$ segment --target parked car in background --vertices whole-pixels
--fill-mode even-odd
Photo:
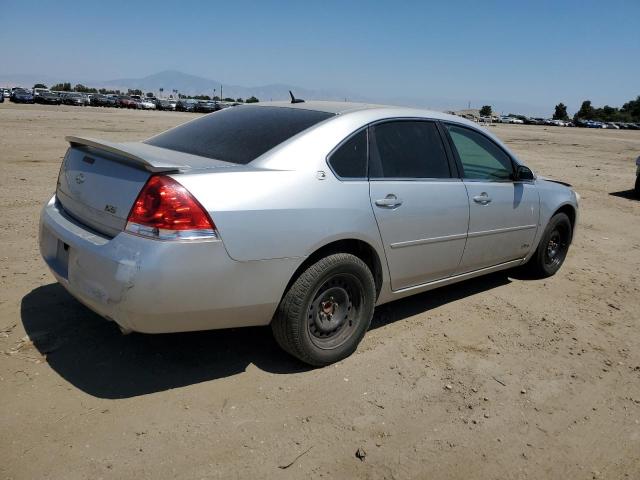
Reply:
[[[13,90],[10,97],[10,100],[15,103],[27,103],[34,104],[34,98],[32,93],[25,89],[17,88]]]
[[[70,145],[60,170],[56,192],[42,210],[39,239],[41,254],[59,283],[86,306],[118,324],[126,332],[162,333],[270,324],[280,347],[304,362],[320,367],[340,360],[354,352],[369,327],[376,305],[499,270],[526,265],[532,276],[543,278],[556,274],[567,256],[578,214],[579,196],[566,184],[535,176],[505,145],[485,129],[459,117],[424,110],[335,102],[277,103],[238,106],[198,118],[141,142],[121,143],[67,136]]]
[[[173,100],[162,99],[157,101],[156,106],[157,109],[160,110],[172,111],[176,110],[176,105],[177,101]]]
[[[108,106],[108,98],[106,95],[102,94],[93,94],[90,100],[90,104],[93,106],[103,107]]]
[[[5,98],[2,91],[1,93],[0,91],[0,103],[4,103],[4,98]]]
[[[34,99],[35,103],[43,104],[47,104],[60,105],[61,101],[60,97],[56,94],[49,91],[45,92],[41,92]]]
[[[585,122],[584,120],[584,126],[587,128],[597,128],[599,129],[606,128],[606,126],[604,123],[597,121],[590,120],[586,120]]]
[[[11,95],[11,90],[9,89],[4,89],[3,93],[3,97],[5,98],[9,98]]]
[[[499,122],[501,123],[516,124],[521,124],[525,123],[521,119],[511,116],[500,116],[499,118]]]
[[[40,95],[44,93],[50,93],[50,90],[46,88],[33,88],[32,91],[32,95],[33,93],[35,103],[41,103],[37,101],[37,100]]]
[[[118,97],[117,106],[121,108],[125,108],[134,109],[138,108],[138,103],[132,97],[124,95],[122,95]]]
[[[105,97],[106,105],[104,106],[112,107],[116,107],[117,105],[118,100],[118,96],[114,94],[106,94]]]
[[[66,93],[62,99],[62,103],[66,105],[79,106],[86,106],[86,100],[84,96],[80,93],[72,92],[68,92],[70,93]]]
[[[180,99],[176,104],[176,111],[191,112],[195,111],[195,107],[198,102],[197,100],[193,99]]]
[[[206,101],[201,101],[197,102],[194,108],[194,112],[207,113],[211,113],[220,110],[220,107],[217,102],[213,101],[208,101],[204,100]]]
[[[144,98],[139,101],[139,108],[147,110],[155,110],[156,108],[156,104],[155,99],[149,98]]]

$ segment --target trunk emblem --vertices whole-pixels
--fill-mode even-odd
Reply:
[[[75,182],[78,184],[80,184],[84,183],[85,179],[85,177],[83,173],[79,173],[75,178]]]

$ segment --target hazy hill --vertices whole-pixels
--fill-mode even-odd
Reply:
[[[346,100],[412,106],[437,110],[457,110],[467,107],[467,100],[475,106],[486,104],[492,105],[495,112],[528,114],[538,116],[551,114],[543,108],[521,102],[484,99],[458,99],[437,97],[431,92],[423,97],[404,97],[398,96],[374,98],[360,95],[356,92],[333,89],[319,90],[284,84],[276,84],[256,86],[223,85],[223,97],[244,98],[255,96],[263,101],[289,99],[288,91],[292,90],[297,97],[309,100]],[[60,82],[82,83],[86,86],[125,90],[129,88],[158,93],[159,88],[164,88],[164,94],[169,95],[172,89],[176,89],[181,93],[187,95],[205,94],[211,96],[215,87],[216,95],[220,94],[220,81],[172,70],[167,70],[140,78],[124,78],[108,80],[61,78],[55,76],[35,74],[0,74],[0,86],[19,86],[30,87],[39,82],[49,85]],[[425,84],[425,92],[429,89]]]

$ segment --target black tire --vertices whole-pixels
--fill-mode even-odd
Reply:
[[[640,198],[640,175],[636,177],[635,186],[634,190],[636,198]]]
[[[325,366],[343,359],[353,354],[369,327],[375,306],[376,290],[373,275],[365,263],[354,255],[343,253],[336,253],[321,259],[307,268],[293,283],[282,298],[271,324],[273,333],[277,342],[284,350],[306,363],[315,366]]]
[[[543,234],[535,253],[526,265],[528,272],[533,276],[537,278],[546,278],[554,275],[561,267],[566,257],[572,238],[572,226],[569,217],[564,213],[556,213],[550,220]]]

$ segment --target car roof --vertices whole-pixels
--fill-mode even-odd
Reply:
[[[358,112],[367,112],[371,118],[402,117],[418,117],[441,120],[446,120],[476,126],[474,123],[462,117],[422,108],[367,103],[329,101],[314,101],[299,103],[292,103],[288,101],[263,102],[248,104],[254,106],[302,109],[330,113],[337,115],[341,115],[350,114]]]
[[[251,104],[253,106],[294,108],[297,109],[310,110],[336,114],[342,114],[348,112],[359,111],[371,108],[384,107],[383,105],[379,105],[364,103],[330,101],[307,101],[299,103],[292,103],[289,101],[272,101],[270,102],[262,102]]]
[[[299,103],[293,103],[285,101],[278,102],[262,102],[245,105],[235,108],[244,108],[248,106],[290,108],[324,112],[336,115],[334,119],[349,117],[354,119],[358,125],[391,119],[419,119],[440,120],[466,126],[482,132],[509,153],[516,163],[521,164],[517,156],[491,131],[463,117],[426,109],[397,106],[349,102],[317,101],[307,101]],[[326,122],[322,122],[311,129],[318,128]]]

